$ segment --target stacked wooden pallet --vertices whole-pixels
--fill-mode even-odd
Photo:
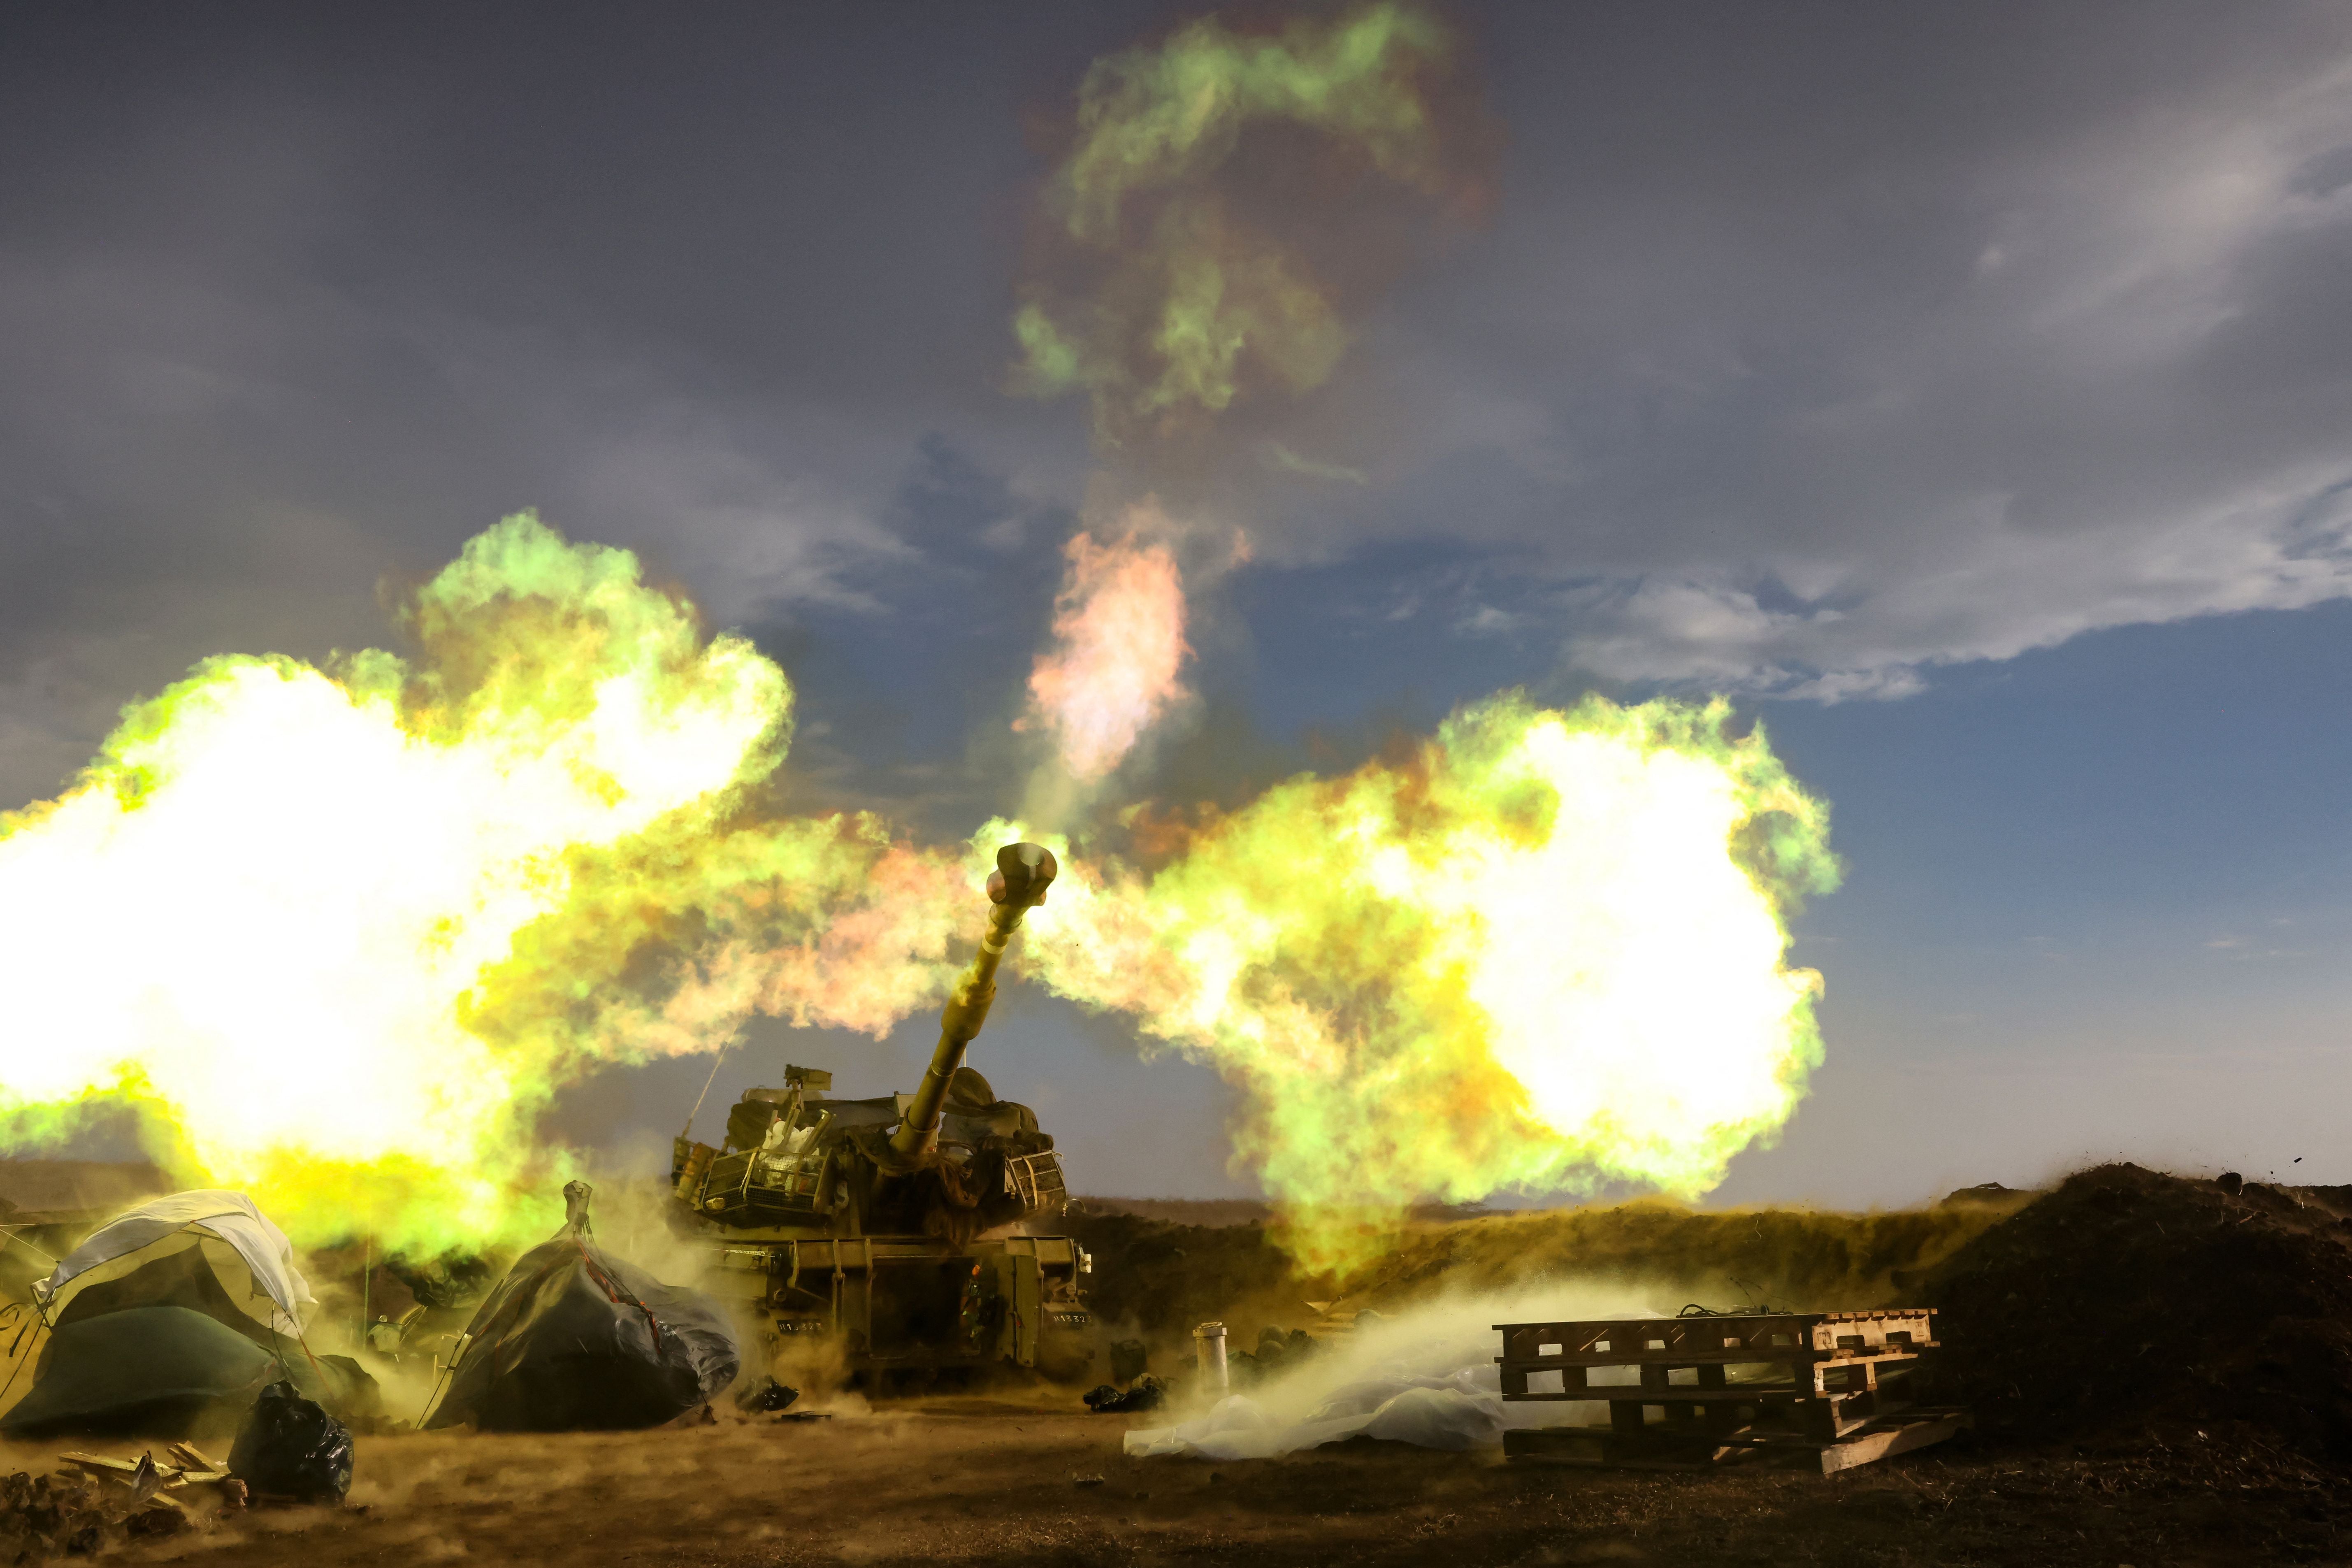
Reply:
[[[1772,1451],[1814,1456],[1824,1474],[1942,1440],[1969,1424],[1966,1411],[1916,1404],[1911,1388],[1922,1354],[1936,1348],[1933,1310],[1900,1309],[1862,1313],[1701,1314],[1665,1319],[1502,1324],[1501,1381],[1504,1400],[1606,1403],[1610,1424],[1507,1431],[1505,1452],[1515,1458],[1601,1465],[1671,1466],[1720,1463]]]

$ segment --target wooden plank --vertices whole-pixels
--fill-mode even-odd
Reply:
[[[99,1479],[114,1480],[129,1484],[138,1468],[138,1462],[79,1452],[67,1452],[59,1456],[61,1461],[72,1465]],[[231,1479],[226,1470],[212,1468],[209,1465],[204,1469],[170,1465],[157,1465],[157,1473],[164,1488],[175,1489],[193,1484],[213,1484]]]
[[[1744,1446],[1774,1448],[1801,1448],[1812,1451],[1833,1444],[1813,1439],[1782,1426],[1750,1426],[1727,1436],[1720,1440],[1727,1446]],[[1870,1422],[1857,1423],[1859,1426],[1889,1430],[1911,1425],[1957,1420],[1963,1428],[1972,1424],[1969,1410],[1962,1406],[1924,1405],[1908,1407],[1898,1414]],[[1841,1441],[1853,1442],[1853,1436]]]
[[[1916,1359],[1922,1351],[1940,1348],[1930,1343],[1914,1347],[1885,1347],[1862,1351],[1822,1352],[1804,1346],[1759,1346],[1730,1349],[1692,1348],[1618,1352],[1577,1352],[1543,1355],[1508,1355],[1494,1358],[1497,1365],[1525,1371],[1549,1370],[1567,1366],[1639,1365],[1655,1363],[1673,1365],[1731,1364],[1783,1364],[1793,1362],[1822,1364]]]
[[[1692,1384],[1663,1384],[1655,1385],[1609,1384],[1559,1393],[1535,1393],[1502,1395],[1506,1402],[1570,1401],[1654,1405],[1679,1402],[1774,1403],[1829,1403],[1841,1395],[1822,1394],[1790,1383],[1750,1384],[1728,1384],[1717,1389]]]
[[[1911,1342],[1933,1340],[1933,1310],[1893,1310],[1880,1312],[1828,1314],[1811,1329],[1811,1341],[1816,1351],[1824,1353],[1843,1349],[1862,1351],[1874,1350],[1885,1344],[1889,1334],[1902,1334]]]
[[[1560,1343],[1564,1348],[1609,1341],[1613,1351],[1643,1350],[1652,1340],[1667,1346],[1711,1342],[1718,1347],[1727,1336],[1751,1343],[1759,1335],[1787,1334],[1792,1345],[1807,1345],[1823,1314],[1775,1314],[1738,1317],[1632,1320],[1593,1320],[1559,1322],[1490,1325],[1506,1335],[1507,1342]]]
[[[1909,1422],[1885,1431],[1871,1433],[1822,1448],[1820,1457],[1822,1474],[1828,1475],[1946,1440],[1972,1423],[1966,1414],[1953,1414],[1936,1418]]]
[[[215,1472],[226,1476],[228,1470],[226,1464],[213,1460],[192,1444],[184,1442],[174,1442],[169,1446],[173,1456],[194,1471]]]
[[[1792,1432],[1766,1429],[1718,1434],[1698,1428],[1658,1428],[1581,1426],[1507,1430],[1503,1436],[1506,1459],[1611,1468],[1701,1469],[1778,1453],[1828,1475],[1943,1441],[1971,1424],[1967,1411],[1941,1409],[1836,1441],[1825,1441]]]
[[[1608,1433],[1599,1429],[1578,1428],[1507,1429],[1503,1435],[1505,1455],[1507,1459],[1597,1466],[1604,1465],[1608,1449]]]

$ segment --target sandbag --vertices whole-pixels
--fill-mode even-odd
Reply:
[[[220,1406],[239,1409],[276,1373],[276,1359],[251,1341],[206,1314],[182,1306],[135,1307],[58,1326],[44,1349],[33,1387],[0,1420],[0,1435],[12,1438],[43,1438],[64,1435],[187,1436],[205,1424]]]
[[[348,1491],[354,1468],[352,1434],[316,1402],[303,1396],[290,1381],[281,1380],[268,1385],[259,1394],[230,1452],[229,1471],[256,1494],[312,1503],[340,1502]]]
[[[737,1335],[719,1304],[697,1291],[669,1286],[596,1245],[580,1222],[523,1256],[478,1308],[445,1389],[420,1425],[432,1429],[469,1422],[487,1431],[632,1429],[661,1425],[714,1398],[735,1381],[741,1360]]]

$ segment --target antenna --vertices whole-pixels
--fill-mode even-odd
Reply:
[[[680,1137],[690,1140],[694,1121],[714,1082],[718,1070],[733,1041],[730,1041],[721,1047],[714,1058],[713,1066],[703,1088],[689,1113]]]

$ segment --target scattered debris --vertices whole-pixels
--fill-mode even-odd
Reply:
[[[211,1460],[195,1446],[184,1442],[175,1442],[169,1446],[169,1451],[180,1463],[188,1468],[190,1480],[205,1479],[204,1473],[224,1477],[228,1473],[226,1465]]]
[[[17,1472],[0,1480],[0,1556],[19,1563],[39,1563],[68,1553],[90,1553],[99,1549],[110,1532],[123,1528],[132,1510],[127,1492],[115,1488],[112,1492],[87,1478],[62,1473],[37,1477]]]
[[[1096,1414],[1132,1414],[1156,1409],[1165,1402],[1169,1384],[1156,1376],[1146,1374],[1137,1378],[1132,1386],[1123,1391],[1108,1384],[1098,1386],[1083,1396],[1084,1403]]]
[[[22,1565],[39,1563],[58,1556],[91,1554],[122,1540],[163,1537],[189,1531],[195,1523],[187,1506],[167,1493],[203,1481],[226,1483],[227,1479],[210,1468],[157,1464],[151,1451],[135,1461],[80,1454],[63,1456],[74,1468],[39,1477],[22,1472],[0,1478],[0,1563]]]
[[[1082,1489],[1098,1487],[1105,1484],[1106,1478],[1099,1474],[1073,1476],[1073,1485]]]
[[[151,1452],[142,1455],[130,1479],[133,1501],[143,1503],[161,1488],[161,1479]]]
[[[1262,1330],[1255,1351],[1236,1352],[1229,1358],[1234,1384],[1244,1385],[1265,1380],[1297,1365],[1323,1348],[1322,1342],[1304,1330],[1286,1330],[1270,1326]],[[1362,1316],[1377,1318],[1378,1314],[1366,1313]],[[1348,1331],[1353,1332],[1352,1320]]]
[[[125,1534],[136,1539],[181,1533],[194,1524],[188,1504],[169,1494],[196,1486],[213,1488],[214,1512],[234,1511],[246,1506],[246,1488],[216,1463],[189,1444],[178,1443],[168,1448],[174,1463],[158,1465],[151,1449],[135,1461],[72,1451],[59,1457],[86,1479],[101,1483],[93,1496],[102,1515],[121,1512],[120,1522]],[[0,1508],[0,1562],[37,1561],[37,1557],[11,1557],[5,1508]],[[30,1480],[20,1475],[10,1483]]]
[[[832,1412],[804,1411],[790,1411],[778,1415],[778,1423],[806,1423],[828,1421],[834,1418]]]
[[[739,1408],[752,1413],[773,1413],[786,1410],[799,1399],[801,1391],[782,1384],[772,1376],[763,1376],[755,1383],[746,1384],[735,1396]]]
[[[168,1498],[157,1497],[136,1506],[123,1521],[126,1533],[133,1537],[154,1537],[176,1534],[193,1528],[194,1522],[183,1507]]]
[[[151,1449],[135,1461],[79,1452],[63,1453],[60,1459],[98,1479],[117,1482],[130,1487],[139,1501],[158,1491],[193,1485],[224,1485],[232,1481],[227,1468],[210,1459],[190,1444],[173,1443],[167,1450],[174,1462],[158,1466]]]
[[[351,1433],[315,1402],[303,1397],[290,1382],[282,1380],[263,1390],[232,1449],[228,1469],[247,1485],[252,1496],[312,1503],[342,1501],[351,1483],[354,1458]]]

